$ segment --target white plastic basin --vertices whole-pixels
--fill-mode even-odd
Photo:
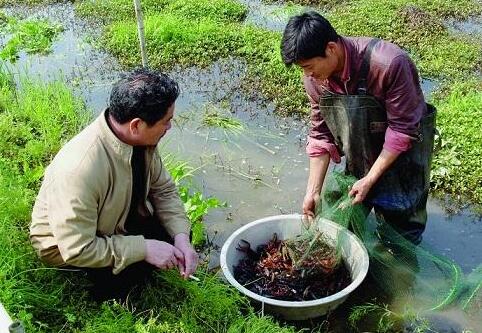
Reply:
[[[366,276],[369,265],[369,259],[367,251],[362,242],[351,232],[335,223],[328,220],[320,220],[318,227],[326,236],[340,241],[341,254],[351,275],[352,283],[337,293],[321,299],[306,301],[284,301],[268,298],[252,292],[236,281],[233,275],[233,268],[245,254],[235,249],[241,239],[248,241],[254,250],[258,245],[267,243],[272,237],[273,233],[277,233],[279,239],[288,239],[300,234],[302,230],[301,215],[293,214],[268,217],[250,223],[235,231],[226,241],[221,249],[220,263],[224,275],[229,282],[241,292],[256,301],[263,303],[266,311],[278,314],[289,320],[303,320],[321,316],[334,309],[339,305],[359,286]]]

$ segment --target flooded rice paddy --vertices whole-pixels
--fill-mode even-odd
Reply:
[[[300,212],[308,173],[308,161],[304,151],[308,119],[281,118],[274,114],[275,105],[254,92],[247,94],[241,87],[246,75],[246,65],[241,59],[223,59],[206,68],[175,68],[168,73],[180,83],[182,93],[176,104],[175,125],[162,142],[162,149],[172,153],[181,160],[185,160],[198,169],[194,181],[205,196],[214,196],[227,202],[227,207],[212,211],[205,219],[209,240],[219,247],[234,230],[247,223],[266,216]],[[61,24],[65,30],[54,44],[52,53],[45,56],[28,56],[23,53],[16,63],[10,65],[13,71],[26,73],[44,80],[63,78],[83,97],[89,108],[96,114],[106,107],[111,85],[123,71],[114,58],[92,47],[87,38],[99,37],[99,29],[75,17],[73,6],[69,3],[33,8],[8,8],[7,13],[28,17],[45,18]],[[428,223],[423,243],[434,251],[456,261],[467,274],[482,262],[482,227],[480,216],[473,213],[469,206],[453,212],[450,205],[431,198],[428,205]],[[260,2],[244,0],[249,6],[248,22],[278,31],[283,29],[288,16],[275,5],[264,5]],[[210,111],[236,118],[243,124],[242,129],[236,132],[204,126],[202,120],[204,114]],[[466,319],[458,312],[446,312],[441,321],[454,321],[451,327],[464,326]],[[480,31],[480,18],[468,23],[453,23],[454,28],[467,29],[466,25],[475,31]],[[438,86],[437,82],[423,80],[424,93],[428,95]],[[343,332],[342,318],[335,315],[332,326],[335,331]],[[211,260],[214,267],[217,262],[217,252]],[[482,319],[478,319],[474,327],[482,327]],[[365,302],[371,298],[364,295]]]

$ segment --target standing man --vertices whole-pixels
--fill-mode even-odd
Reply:
[[[129,288],[150,273],[154,268],[163,269],[178,268],[185,279],[196,270],[198,256],[189,241],[190,226],[175,185],[158,155],[157,144],[170,128],[179,91],[177,83],[164,74],[146,69],[139,69],[127,74],[113,85],[109,106],[99,117],[64,146],[46,169],[45,176],[33,209],[30,231],[30,239],[39,256],[45,263],[55,266],[81,267],[94,282],[94,289],[99,299],[127,295]]]
[[[349,195],[353,197],[353,204],[364,203],[370,210],[373,206],[378,217],[389,223],[403,236],[416,244],[420,243],[427,219],[426,206],[429,188],[431,158],[433,147],[435,119],[435,108],[425,103],[416,67],[405,52],[392,43],[372,38],[353,38],[340,36],[326,19],[314,11],[291,17],[284,31],[281,46],[282,59],[287,66],[295,64],[301,67],[304,73],[304,86],[311,104],[311,127],[308,138],[307,151],[310,158],[310,169],[307,189],[303,204],[303,213],[313,217],[330,159],[339,164],[341,155],[346,155],[346,172],[359,179],[350,190]]]

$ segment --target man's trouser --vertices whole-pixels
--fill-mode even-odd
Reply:
[[[152,276],[152,272],[157,268],[144,261],[142,261],[130,265],[123,270],[118,275],[113,275],[111,267],[99,268],[83,268],[82,270],[87,273],[87,277],[93,285],[91,291],[92,296],[95,300],[100,301],[111,299],[125,300],[132,288],[139,284],[144,283]],[[173,244],[173,240],[155,217],[149,217],[139,223],[135,223],[135,227],[128,231],[128,235],[143,235],[147,239],[155,239]]]

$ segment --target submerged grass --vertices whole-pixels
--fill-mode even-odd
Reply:
[[[31,208],[39,186],[43,169],[63,143],[79,131],[90,119],[81,101],[72,94],[65,84],[58,82],[45,84],[21,78],[14,84],[13,75],[1,68],[0,73],[0,114],[1,134],[6,133],[0,146],[0,300],[13,318],[22,320],[28,332],[151,332],[295,332],[291,327],[282,328],[269,317],[259,317],[249,305],[247,300],[233,288],[221,282],[217,276],[201,267],[196,274],[200,282],[182,280],[176,271],[159,272],[147,286],[133,290],[126,305],[113,302],[96,304],[87,293],[88,283],[82,273],[49,268],[40,263],[29,242],[28,235]],[[191,171],[184,163],[172,164],[175,179],[183,182],[189,179]]]
[[[379,333],[404,332],[409,331],[414,333],[435,332],[431,328],[429,322],[412,311],[407,310],[403,313],[397,313],[390,310],[387,305],[382,306],[371,302],[360,305],[354,306],[351,311],[348,320],[352,328],[359,332],[364,328],[370,327],[374,332]]]
[[[221,129],[224,133],[227,138],[230,135],[238,135],[245,131],[245,127],[243,123],[238,119],[226,114],[221,110],[217,108],[212,106],[208,106],[203,114],[203,117],[201,123],[208,128]]]

